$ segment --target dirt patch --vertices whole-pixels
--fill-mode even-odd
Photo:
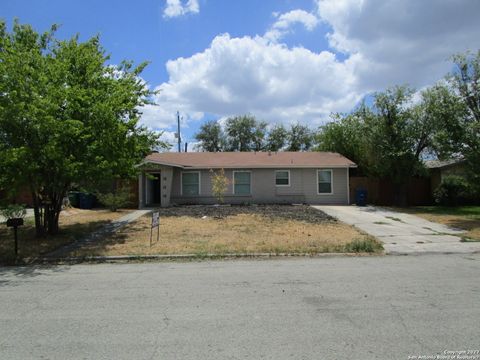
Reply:
[[[213,206],[193,205],[191,206],[184,206],[165,208],[159,209],[160,217],[178,217],[185,216],[195,218],[211,217],[218,220],[237,215],[257,215],[272,219],[278,219],[302,221],[313,224],[317,224],[327,222],[336,222],[336,219],[319,210],[314,209],[307,205],[236,205],[228,206],[230,205]]]
[[[117,212],[101,209],[88,210],[71,208],[62,211],[59,220],[59,233],[54,236],[48,236],[44,238],[36,238],[35,233],[34,218],[29,218],[25,219],[25,225],[20,227],[18,231],[18,238],[19,258],[26,258],[35,257],[50,252],[57,248],[72,242],[77,238],[85,236],[116,219],[130,212],[132,210],[121,210]],[[0,224],[0,263],[5,262],[11,262],[14,257],[14,246],[12,230],[4,225],[6,224]]]

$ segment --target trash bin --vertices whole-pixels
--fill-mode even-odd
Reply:
[[[71,206],[77,208],[79,207],[79,194],[81,194],[77,191],[72,191],[68,193],[68,195],[69,201]]]
[[[356,189],[356,195],[355,197],[357,206],[366,206],[367,200],[367,190],[360,188],[358,189]]]
[[[94,201],[95,199],[93,195],[88,193],[79,193],[79,208],[84,209],[92,209],[94,204]]]

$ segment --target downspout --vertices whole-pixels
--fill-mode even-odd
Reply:
[[[349,171],[350,167],[347,167],[347,204],[350,205],[350,188]]]

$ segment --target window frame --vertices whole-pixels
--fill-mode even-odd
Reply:
[[[251,196],[252,194],[252,172],[249,170],[234,170],[236,171],[232,171],[232,194],[236,196]],[[250,190],[248,194],[236,194],[235,191],[235,177],[236,173],[249,173],[250,175],[250,183],[249,190]]]
[[[276,187],[290,187],[291,185],[291,181],[290,170],[275,170],[274,182]],[[277,184],[277,173],[279,172],[287,172],[288,176],[288,184]]]
[[[316,189],[317,195],[333,195],[334,193],[334,188],[333,183],[334,185],[333,174],[333,169],[325,168],[321,168],[316,170],[316,179],[317,177],[316,185]],[[326,171],[330,172],[330,192],[328,193],[319,191],[319,187],[320,181],[319,183],[320,178],[319,175],[320,171]],[[322,182],[325,183],[327,182]]]
[[[199,171],[182,171],[181,174],[181,183],[180,190],[181,196],[190,196],[188,197],[200,196],[201,194],[201,172]],[[183,190],[183,175],[186,174],[193,174],[191,173],[196,173],[198,176],[198,194],[196,195],[184,195]]]

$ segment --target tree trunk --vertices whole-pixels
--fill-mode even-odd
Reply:
[[[36,237],[39,238],[45,236],[45,229],[43,223],[43,213],[41,203],[41,199],[40,199],[38,194],[34,191],[32,191],[32,196],[34,208],[34,217],[35,221]]]
[[[57,234],[59,230],[59,217],[61,210],[62,203],[65,192],[64,190],[60,193],[53,193],[48,196],[48,200],[42,202],[42,199],[38,193],[33,192],[34,212],[35,217],[36,237],[44,237],[46,234],[51,235]]]

